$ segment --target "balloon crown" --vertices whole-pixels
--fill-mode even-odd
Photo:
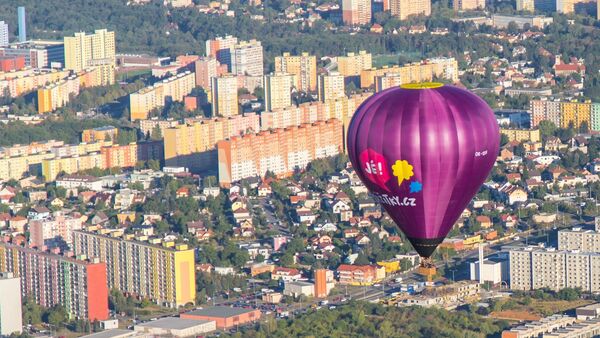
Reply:
[[[439,82],[423,82],[421,83],[411,83],[400,85],[401,88],[406,89],[417,89],[415,90],[424,89],[433,89],[438,88],[444,86],[444,84]]]

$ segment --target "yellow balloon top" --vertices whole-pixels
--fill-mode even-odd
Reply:
[[[411,83],[400,85],[401,88],[406,89],[431,89],[438,88],[444,86],[444,84],[439,82],[424,82],[420,83]]]

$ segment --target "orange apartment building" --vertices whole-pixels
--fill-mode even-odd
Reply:
[[[319,121],[312,124],[304,124],[283,129],[276,129],[272,131],[263,131],[258,133],[232,137],[228,140],[219,141],[217,145],[219,181],[222,186],[227,187],[233,182],[249,177],[264,176],[268,170],[279,176],[290,176],[296,168],[304,169],[309,162],[315,159],[337,155],[343,151],[343,131],[342,122],[336,119],[331,119],[327,121]]]

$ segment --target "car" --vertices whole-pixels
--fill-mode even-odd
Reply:
[[[336,306],[335,305],[331,305],[330,307],[329,305],[329,310],[337,309],[336,308]]]

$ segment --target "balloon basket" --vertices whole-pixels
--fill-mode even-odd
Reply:
[[[432,262],[430,258],[421,258],[421,262],[419,267],[418,269],[418,273],[424,277],[427,282],[432,282],[434,276],[436,275],[437,271],[436,267]]]

